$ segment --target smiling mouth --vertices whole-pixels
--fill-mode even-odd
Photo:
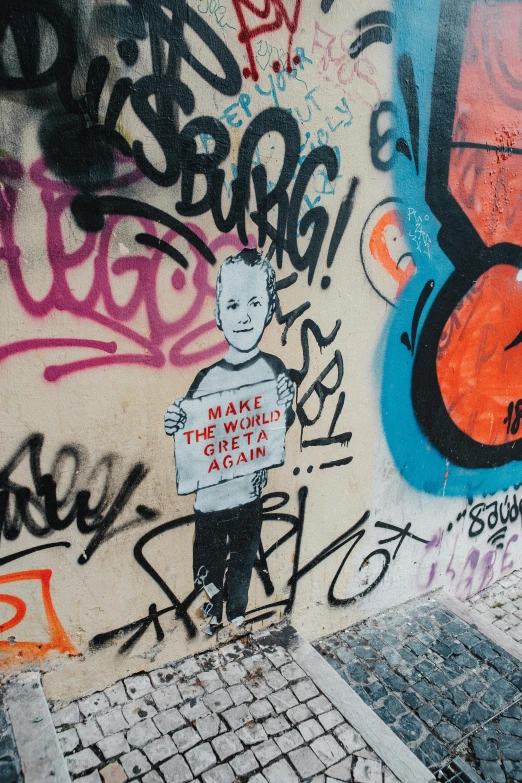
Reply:
[[[248,328],[239,330],[234,330],[234,333],[240,333],[249,332],[253,331],[253,327],[250,327],[252,328]]]

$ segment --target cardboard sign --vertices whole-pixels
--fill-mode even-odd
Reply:
[[[192,399],[185,399],[181,405],[188,418],[184,428],[175,434],[175,448],[178,495],[183,495],[264,469],[284,464],[286,425],[284,407],[278,405],[276,380],[270,380]]]

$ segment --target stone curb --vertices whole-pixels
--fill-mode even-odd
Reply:
[[[12,679],[8,685],[4,685],[4,701],[12,728],[23,773],[25,783],[70,783],[70,777],[59,744],[45,695],[42,688],[39,672],[26,672]]]
[[[442,592],[433,595],[438,602],[453,613],[462,620],[479,631],[497,645],[502,648],[513,657],[522,662],[522,644],[517,642],[507,634],[496,627],[491,623],[484,620],[481,614],[476,610],[471,608],[459,600]]]
[[[351,725],[363,738],[402,783],[435,783],[435,777],[382,720],[362,700],[358,695],[304,638],[291,625],[282,625],[258,632],[253,636],[260,645],[276,644],[284,647],[287,651]]]

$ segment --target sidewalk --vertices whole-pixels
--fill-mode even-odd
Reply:
[[[396,783],[397,779],[363,739],[283,647],[274,643],[270,633],[262,633],[150,673],[130,677],[101,692],[67,705],[52,704],[52,716],[72,779],[90,783],[120,783],[138,780],[148,783],[186,783],[196,780],[206,783],[230,783],[249,780],[253,783],[296,783],[302,779],[322,783],[328,779],[361,783]]]
[[[104,691],[70,703],[52,703],[48,713],[40,685],[38,712],[19,709],[21,686],[25,695],[36,687],[34,674],[17,677],[3,695],[7,710],[0,705],[0,782],[23,780],[14,748],[13,734],[22,752],[30,743],[18,739],[41,732],[41,745],[56,748],[44,778],[51,781],[70,779],[91,783],[196,783],[338,783],[432,783],[436,780],[464,783],[511,783],[522,779],[522,646],[518,642],[522,620],[522,574],[520,570],[463,604],[439,593],[408,603],[309,645],[292,627],[283,623],[209,652],[116,682]],[[21,752],[21,763],[26,783],[44,783],[41,763],[31,774]]]

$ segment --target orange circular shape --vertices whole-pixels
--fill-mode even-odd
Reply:
[[[14,627],[24,619],[27,609],[25,602],[18,597],[6,594],[0,594],[0,603],[4,603],[10,605],[16,610],[14,616],[6,622],[0,625],[0,634]]]
[[[484,445],[501,445],[518,440],[522,435],[522,271],[512,265],[499,264],[484,272],[457,305],[446,323],[438,343],[436,366],[438,382],[445,407],[454,424],[472,439]],[[521,343],[516,341],[521,334]]]

